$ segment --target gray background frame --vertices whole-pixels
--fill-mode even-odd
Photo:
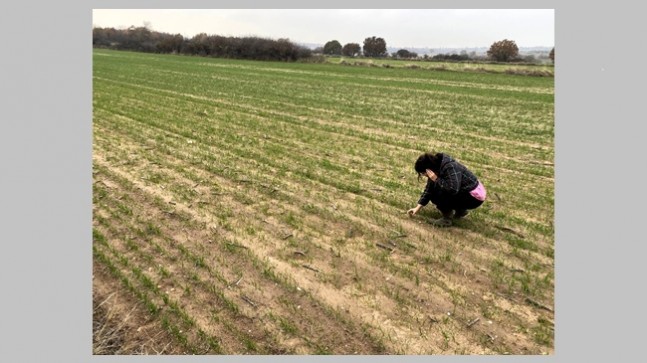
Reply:
[[[586,8],[555,1],[435,1],[345,1],[331,0],[318,4],[289,1],[236,1],[120,1],[16,2],[5,4],[0,16],[3,44],[0,56],[0,167],[0,362],[122,362],[145,361],[175,362],[240,361],[337,361],[339,357],[308,356],[254,357],[231,356],[213,357],[169,356],[161,357],[91,356],[91,334],[92,110],[91,26],[93,8],[460,8],[555,8],[556,84],[556,125],[555,252],[556,279],[555,354],[550,356],[418,356],[394,357],[382,356],[342,357],[353,362],[446,361],[530,361],[553,362],[628,361],[642,353],[645,317],[642,312],[645,274],[639,206],[646,200],[641,193],[640,167],[646,163],[635,156],[646,154],[639,127],[643,122],[645,66],[640,63],[645,41],[637,34],[646,34],[642,12],[632,8],[629,1],[617,1],[605,6],[586,4]]]

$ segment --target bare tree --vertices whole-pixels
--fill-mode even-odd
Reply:
[[[503,62],[507,62],[512,60],[518,57],[519,50],[515,42],[511,40],[504,39],[504,40],[493,43],[487,53],[488,56],[498,61]]]
[[[342,47],[339,41],[335,40],[333,40],[328,42],[324,45],[323,52],[324,54],[331,55],[341,55],[342,51]]]
[[[343,46],[342,51],[342,55],[346,56],[353,57],[357,56],[361,54],[361,46],[357,43],[348,43]]]
[[[553,47],[549,54],[549,57],[554,64],[555,61],[555,48]]]
[[[387,56],[386,43],[384,39],[373,36],[365,39],[364,41],[363,52],[365,56],[370,57],[383,57]]]

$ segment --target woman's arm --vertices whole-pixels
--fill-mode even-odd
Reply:
[[[439,176],[437,176],[435,181],[438,186],[445,191],[451,194],[457,194],[460,188],[461,183],[462,175],[461,171],[456,169],[453,163],[448,163],[441,171]]]

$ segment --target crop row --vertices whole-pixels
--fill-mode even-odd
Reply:
[[[94,137],[95,195],[106,201],[95,200],[95,255],[140,298],[189,352],[236,352],[259,353],[296,352],[385,352],[416,353],[461,352],[461,345],[471,352],[510,351],[519,342],[533,351],[550,345],[544,312],[527,302],[553,300],[552,147],[551,111],[542,95],[510,97],[509,111],[524,117],[495,120],[503,108],[484,101],[478,87],[456,87],[469,93],[462,96],[449,88],[425,91],[439,97],[438,104],[424,100],[419,91],[396,93],[405,84],[339,89],[343,82],[318,78],[307,84],[308,73],[295,66],[276,76],[283,65],[255,67],[257,63],[213,60],[216,67],[204,67],[193,60],[171,57],[143,68],[145,57],[132,56],[141,66],[131,67],[105,59],[95,65],[94,92]],[[492,200],[452,231],[437,231],[402,213],[415,202],[423,186],[411,173],[412,160],[431,144],[450,151],[482,173]],[[423,112],[450,115],[462,106],[464,115],[480,119],[476,124],[443,117],[449,128],[421,123],[415,108],[425,104],[431,109]],[[343,348],[325,337],[351,331],[350,345]],[[230,285],[241,277],[251,285],[242,298]],[[295,306],[313,306],[301,319],[294,316],[294,301],[307,301]],[[523,88],[501,86],[497,97],[503,99]],[[432,142],[414,138],[420,132],[435,132],[439,137]],[[250,321],[252,334],[233,326],[239,319]],[[167,297],[155,284],[174,286],[177,295]],[[221,306],[225,313],[214,320],[206,306]],[[475,317],[487,318],[490,325],[465,327]],[[131,236],[150,241],[149,247],[135,249]],[[513,326],[524,339],[501,336]],[[402,113],[378,113],[376,109],[402,108]],[[319,333],[311,327],[319,318],[326,322]],[[532,118],[538,119],[537,135],[530,132]],[[479,118],[487,109],[495,109],[490,119]],[[265,310],[258,312],[259,301],[268,302]],[[346,93],[346,97],[335,97],[335,88]],[[364,81],[371,82],[371,74],[362,72]],[[358,112],[354,111],[360,101],[367,105]],[[521,132],[514,138],[516,118]],[[434,216],[431,206],[422,217]]]

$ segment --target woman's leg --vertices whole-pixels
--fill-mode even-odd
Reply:
[[[468,210],[474,209],[479,207],[483,202],[476,199],[468,193],[462,193],[457,199],[455,207],[456,213],[455,211],[454,218],[459,219],[465,216],[469,213]]]
[[[447,227],[452,225],[453,224],[452,219],[452,211],[444,211],[440,210],[443,216],[441,218],[437,219],[433,219],[428,223],[430,223],[435,226],[440,227]]]
[[[442,218],[432,220],[429,222],[433,225],[441,227],[451,226],[452,222],[453,204],[451,196],[439,190],[435,190],[432,194],[431,201],[442,214]]]

